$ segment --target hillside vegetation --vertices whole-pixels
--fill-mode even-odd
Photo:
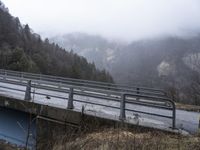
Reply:
[[[89,63],[84,57],[79,56],[72,51],[68,52],[64,49],[53,43],[50,43],[48,39],[42,40],[40,36],[32,31],[29,25],[21,25],[19,18],[14,17],[10,15],[8,10],[1,1],[0,3],[0,68],[21,71],[34,72],[53,75],[57,75],[67,77],[78,78],[90,80],[95,80],[109,82],[113,82],[113,80],[109,73],[104,70],[97,69],[93,63]]]

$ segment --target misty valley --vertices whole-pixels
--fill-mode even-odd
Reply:
[[[116,83],[152,87],[157,87],[162,88],[168,91],[175,101],[190,104],[199,105],[199,96],[198,92],[200,87],[199,83],[200,56],[200,35],[193,37],[163,37],[155,39],[150,39],[133,42],[129,43],[130,44],[119,42],[112,42],[100,36],[94,36],[82,33],[72,33],[61,36],[56,36],[50,39],[50,41],[57,43],[62,47],[69,51],[72,50],[78,54],[87,58],[90,62],[94,62],[97,67],[101,69],[104,68],[109,71],[113,78]]]

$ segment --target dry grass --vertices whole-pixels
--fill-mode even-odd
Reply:
[[[152,132],[154,131],[144,133],[140,132],[141,133],[124,129],[105,129],[101,131],[94,131],[94,132],[83,135],[74,139],[60,140],[54,145],[53,150],[108,150],[178,150],[200,150],[200,138],[197,136],[188,137],[184,137],[179,135],[173,135],[160,132]]]
[[[0,150],[26,150],[24,148],[18,147],[15,145],[7,142],[3,140],[0,140]]]
[[[200,106],[193,105],[189,105],[178,103],[176,103],[176,108],[179,109],[190,111],[200,112]]]

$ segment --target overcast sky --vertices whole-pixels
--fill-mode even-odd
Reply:
[[[2,0],[9,9],[10,13],[14,16],[18,16],[23,24],[28,23],[35,32],[48,36],[52,36],[58,34],[63,34],[73,32],[85,32],[91,34],[99,34],[107,38],[127,40],[128,41],[154,37],[162,35],[189,35],[197,33],[200,29],[200,0],[55,0]]]

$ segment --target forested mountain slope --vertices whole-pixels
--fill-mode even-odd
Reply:
[[[72,33],[61,35],[55,36],[50,38],[50,41],[54,42],[58,44],[62,47],[69,51],[72,49],[77,53],[82,56],[86,57],[90,62],[94,62],[97,67],[100,68],[105,68],[109,71],[110,67],[115,59],[115,57],[119,57],[118,54],[119,51],[123,49],[125,45],[122,44],[118,42],[111,42],[104,38],[100,36],[96,35],[91,35],[84,33],[74,32],[76,33]]]
[[[22,71],[34,72],[53,75],[57,75],[67,77],[77,78],[102,81],[113,82],[112,77],[104,70],[100,70],[96,68],[94,64],[90,63],[83,57],[79,56],[72,51],[68,52],[63,48],[60,47],[56,44],[50,43],[48,39],[42,40],[40,36],[32,31],[28,25],[22,25],[19,20],[19,18],[16,18],[10,15],[8,10],[1,1],[0,4],[0,68],[15,70]]]

